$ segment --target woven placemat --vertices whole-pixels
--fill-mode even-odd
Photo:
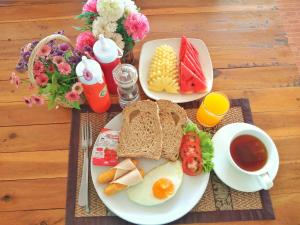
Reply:
[[[91,177],[89,177],[89,193],[90,213],[86,213],[85,210],[77,205],[77,201],[83,162],[83,151],[79,148],[80,144],[79,132],[80,122],[89,119],[92,123],[93,129],[93,141],[95,141],[99,133],[100,129],[116,115],[121,112],[121,108],[117,105],[113,105],[108,112],[101,114],[93,113],[86,105],[79,111],[73,111],[71,140],[69,166],[69,171],[66,225],[83,224],[126,224],[128,223],[116,217],[107,209],[98,196],[93,185]],[[240,192],[228,187],[212,172],[210,178],[206,191],[201,199],[191,212],[175,223],[188,223],[211,222],[223,221],[246,220],[253,220],[274,219],[274,215],[269,195],[267,191],[263,191],[250,193]],[[242,122],[253,123],[249,103],[247,99],[236,99],[231,101],[231,108],[221,123],[212,129],[201,128],[213,134],[220,128],[225,125],[236,122]],[[186,110],[189,117],[193,122],[197,123],[195,115],[200,102],[184,103],[182,105]]]

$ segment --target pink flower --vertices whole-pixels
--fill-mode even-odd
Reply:
[[[64,62],[61,63],[57,65],[59,66],[57,66],[60,73],[64,75],[69,75],[71,72],[71,67],[68,63]]]
[[[39,74],[39,75],[35,77],[35,80],[38,85],[42,87],[47,85],[49,79],[47,75],[44,73],[43,73]]]
[[[57,65],[63,62],[65,62],[65,61],[64,57],[60,56],[54,56],[52,61],[55,65],[59,66]]]
[[[80,99],[80,97],[78,93],[74,91],[69,91],[71,92],[67,92],[65,95],[65,97],[68,101],[72,102],[76,101]]]
[[[73,84],[72,89],[73,92],[76,92],[80,95],[83,91],[83,87],[81,83],[79,82],[75,82],[77,83]]]
[[[31,99],[31,102],[37,105],[43,105],[44,104],[44,100],[42,96],[40,96],[32,95],[30,99]]]
[[[124,23],[125,28],[128,34],[135,40],[142,40],[150,30],[149,23],[146,16],[140,13],[132,13],[128,15]]]
[[[31,98],[27,97],[23,97],[24,99],[25,104],[29,107],[32,107],[33,104]]]
[[[85,80],[89,81],[93,79],[93,76],[91,72],[86,69],[83,71],[83,76],[85,79]]]
[[[50,64],[48,68],[48,72],[50,73],[54,73],[55,71],[55,66],[52,64]]]
[[[76,49],[81,52],[84,52],[84,48],[88,46],[88,47],[92,48],[96,40],[92,32],[90,31],[86,31],[79,34],[76,40]]]
[[[19,86],[21,81],[19,76],[18,76],[13,72],[12,71],[10,78],[10,83],[16,85],[17,89]]]
[[[41,73],[44,73],[45,72],[45,68],[42,62],[40,61],[36,61],[34,64],[33,71],[36,76],[37,76]]]
[[[82,11],[83,12],[92,12],[97,13],[97,9],[96,4],[97,6],[97,0],[88,0],[84,5]]]
[[[49,55],[51,51],[51,47],[48,45],[44,45],[40,50],[37,55],[40,56],[48,56]]]

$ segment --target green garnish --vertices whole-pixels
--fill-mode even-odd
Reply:
[[[214,165],[212,160],[213,160],[214,151],[213,146],[212,139],[211,141],[211,136],[209,133],[199,130],[199,129],[196,124],[190,121],[186,124],[186,125],[183,130],[184,134],[188,133],[189,132],[195,132],[199,137],[201,142],[202,158],[203,164],[202,164],[204,173],[205,172],[209,172],[213,169]]]

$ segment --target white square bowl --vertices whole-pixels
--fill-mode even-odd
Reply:
[[[207,88],[206,92],[199,93],[193,94],[174,94],[163,92],[156,92],[149,90],[148,85],[148,75],[150,64],[156,48],[161,45],[165,44],[169,45],[174,48],[179,60],[179,53],[181,38],[170,38],[168,39],[159,39],[146,42],[142,47],[140,56],[139,69],[139,79],[143,90],[146,95],[151,98],[155,100],[163,99],[171,101],[175,103],[181,103],[193,101],[201,98],[210,92],[212,88],[213,82],[213,68],[209,52],[207,47],[203,41],[199,39],[189,38],[188,39],[197,49],[199,52],[199,60],[203,70],[204,75],[206,78],[207,84]]]

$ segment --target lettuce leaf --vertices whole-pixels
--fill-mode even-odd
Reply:
[[[191,121],[188,121],[188,122],[184,128],[183,131],[185,135],[188,132],[194,132],[199,136],[201,143],[202,157],[203,165],[202,163],[203,171],[206,172],[210,172],[213,168],[214,167],[213,160],[214,153],[213,144],[211,139],[211,135],[209,133],[202,131],[198,128],[196,124]]]

